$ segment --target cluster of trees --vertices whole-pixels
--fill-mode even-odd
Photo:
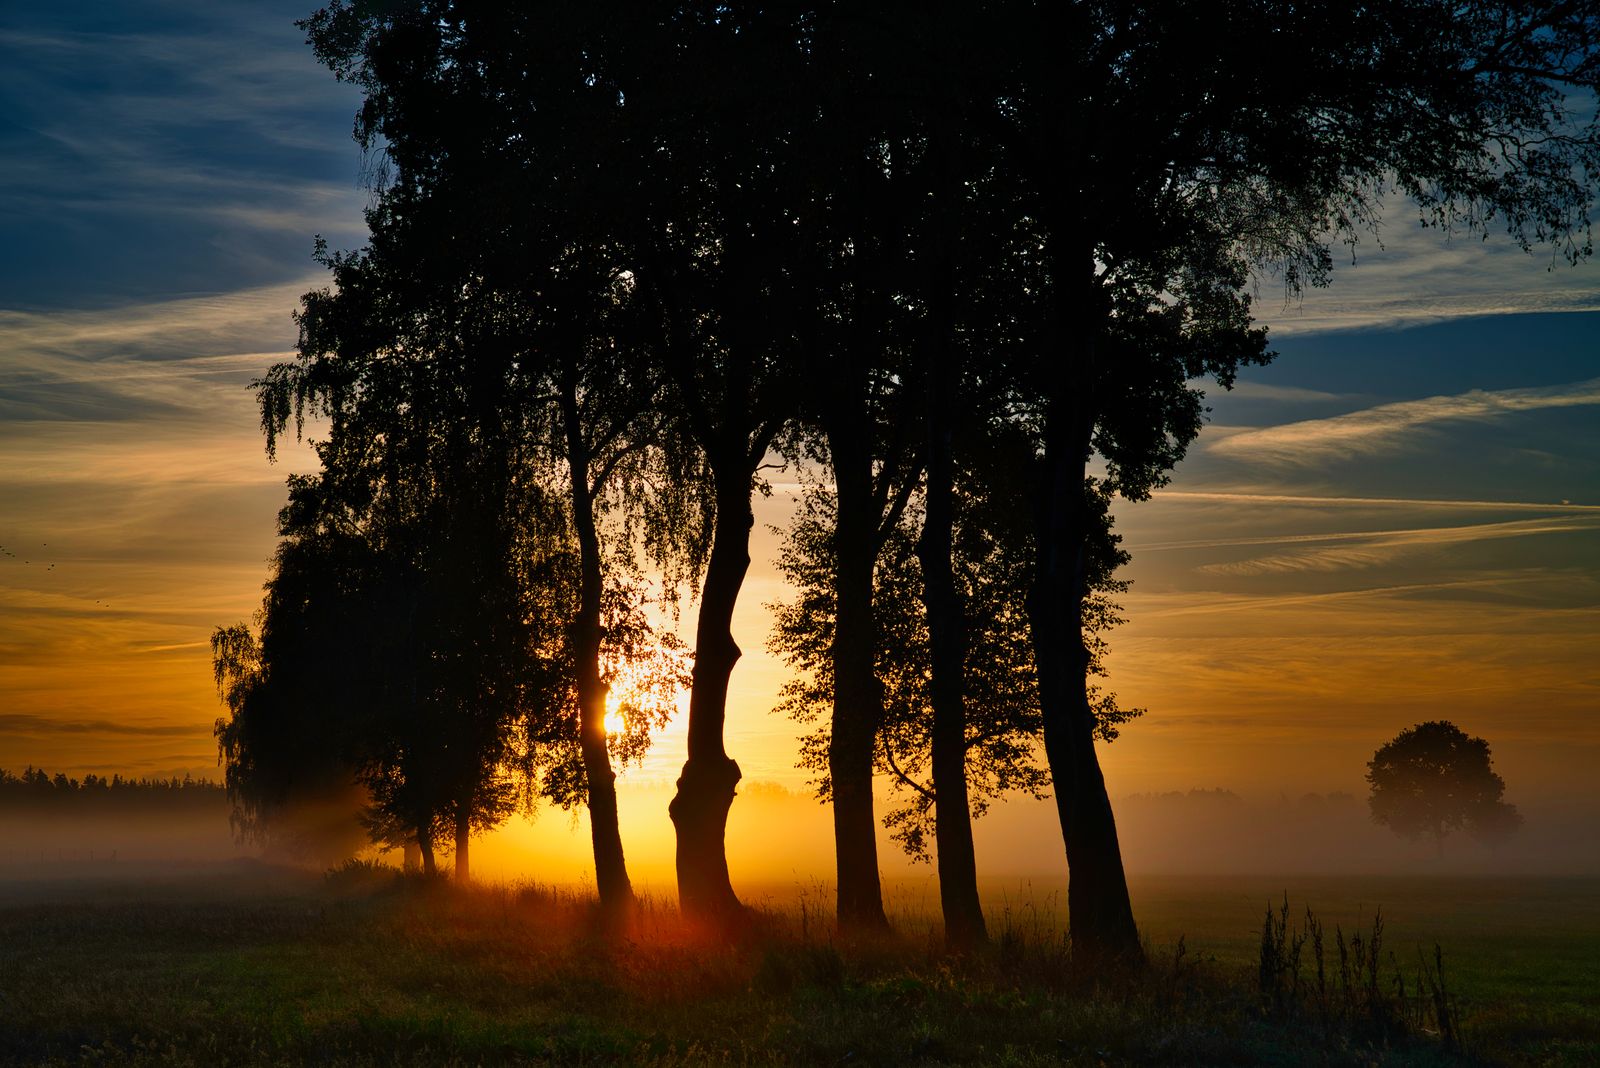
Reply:
[[[812,482],[781,562],[800,599],[778,608],[774,645],[800,670],[784,707],[814,727],[802,756],[835,814],[839,924],[858,930],[885,925],[875,852],[874,775],[903,789],[889,825],[912,851],[935,847],[947,936],[957,946],[983,939],[970,818],[993,795],[1014,788],[1055,797],[1069,869],[1072,945],[1086,956],[1139,952],[1097,747],[1131,714],[1093,683],[1121,561],[1109,505],[1146,497],[1166,480],[1203,422],[1203,389],[1271,356],[1250,308],[1263,270],[1291,291],[1328,281],[1335,246],[1375,229],[1387,193],[1407,195],[1425,223],[1481,230],[1497,221],[1521,244],[1586,256],[1598,141],[1569,99],[1596,86],[1600,17],[1593,3],[1399,0],[1374,8],[1261,0],[919,3],[502,4],[485,0],[337,0],[304,23],[318,59],[366,94],[355,128],[377,174],[366,249],[324,256],[334,285],[305,299],[299,355],[259,383],[268,447],[309,411],[328,420],[320,476],[295,482],[260,629],[219,632],[216,664],[232,715],[218,726],[231,788],[256,819],[300,777],[353,766],[371,793],[373,833],[429,838],[496,818],[517,788],[589,807],[601,899],[621,907],[631,898],[615,814],[614,761],[636,749],[604,729],[606,693],[619,676],[669,678],[684,662],[646,627],[641,572],[697,593],[687,757],[672,806],[682,908],[712,924],[737,918],[723,835],[741,772],[722,744],[729,676],[740,654],[729,627],[748,564],[753,499],[770,464],[792,461]],[[305,764],[263,758],[301,746]]]
[[[123,778],[119,773],[108,777],[89,772],[81,780],[59,772],[53,775],[43,769],[30,766],[17,775],[0,767],[0,810],[30,809],[57,812],[149,810],[164,811],[204,809],[215,812],[223,803],[224,785],[204,778],[196,779],[187,774],[181,778]]]

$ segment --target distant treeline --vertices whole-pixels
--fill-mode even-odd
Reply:
[[[24,809],[66,812],[132,810],[191,811],[220,809],[226,805],[225,791],[220,783],[187,775],[181,778],[125,778],[116,773],[108,777],[90,773],[79,779],[29,766],[18,775],[0,767],[0,814]]]

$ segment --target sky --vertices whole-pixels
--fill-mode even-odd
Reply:
[[[1444,238],[1396,203],[1381,234],[1344,251],[1331,287],[1289,302],[1264,278],[1257,304],[1279,358],[1245,374],[1231,393],[1210,389],[1210,422],[1165,490],[1115,513],[1132,560],[1125,625],[1111,635],[1110,684],[1128,704],[1150,710],[1102,754],[1113,796],[1220,786],[1253,796],[1363,790],[1364,761],[1402,727],[1444,717],[1489,740],[1512,801],[1596,805],[1600,744],[1600,264],[1569,266],[1519,251],[1501,236]],[[311,10],[306,3],[7,4],[0,22],[0,768],[217,776],[208,639],[213,627],[249,618],[259,605],[286,475],[312,463],[303,447],[266,461],[249,382],[293,349],[296,298],[326,281],[310,254],[319,233],[336,249],[362,243],[366,162],[350,135],[359,96],[316,65],[293,22]],[[733,676],[727,740],[748,781],[801,791],[793,726],[771,713],[784,668],[765,653],[768,604],[786,595],[771,563],[794,490],[781,474],[773,499],[759,503],[754,561],[734,623],[745,656]],[[622,781],[645,836],[666,834],[655,800],[684,757],[681,722]]]

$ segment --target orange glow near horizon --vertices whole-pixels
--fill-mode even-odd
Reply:
[[[1443,717],[1490,741],[1511,801],[1596,804],[1593,768],[1600,765],[1600,485],[1569,479],[1571,449],[1595,449],[1593,412],[1600,399],[1599,366],[1551,369],[1537,388],[1418,387],[1403,401],[1251,379],[1225,400],[1168,491],[1116,511],[1132,559],[1125,625],[1111,635],[1110,684],[1125,704],[1151,710],[1102,753],[1112,797],[1220,786],[1261,801],[1313,791],[1361,794],[1365,760],[1403,726]],[[278,321],[301,283],[204,305],[182,301],[123,313],[0,318],[0,344],[32,378],[119,399],[134,415],[0,421],[0,768],[144,775],[218,776],[212,726],[219,713],[206,643],[212,628],[251,618],[258,609],[286,473],[311,467],[310,451],[296,444],[271,465],[263,455],[248,383],[277,357],[270,352],[145,363],[130,359],[64,360],[61,352],[109,344],[125,332],[161,343],[210,344],[243,322]],[[794,765],[800,728],[771,712],[787,668],[766,650],[770,604],[789,595],[773,564],[797,487],[782,482],[756,504],[751,567],[733,622],[743,655],[730,684],[726,747],[745,772],[729,835],[745,835],[764,872],[825,874],[832,864],[827,815]],[[642,871],[669,874],[673,842],[664,804],[684,759],[684,700],[639,767],[622,769],[625,844]],[[562,813],[544,813],[527,829],[507,828],[492,847],[529,865],[582,870],[588,837]],[[1006,821],[1050,835],[1050,808],[1018,801],[980,823],[986,869],[1003,871],[1039,848]],[[1354,336],[1367,346],[1429,337],[1422,329]],[[621,685],[608,702],[607,730],[620,728]],[[679,634],[692,636],[693,606],[686,607]],[[751,822],[764,811],[782,828]]]

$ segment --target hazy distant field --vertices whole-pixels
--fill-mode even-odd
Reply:
[[[1062,887],[1037,881],[992,880],[986,890],[996,939],[1012,946],[952,968],[932,943],[932,880],[892,883],[889,901],[905,939],[894,949],[833,948],[826,918],[826,886],[790,884],[743,888],[747,897],[783,914],[778,935],[731,950],[695,945],[675,929],[671,908],[657,904],[637,938],[608,948],[584,932],[584,908],[573,893],[486,888],[463,894],[383,877],[336,880],[254,864],[114,866],[99,863],[10,870],[0,885],[0,1061],[147,1063],[445,1062],[907,1064],[968,1063],[1459,1063],[1422,1035],[1395,1048],[1301,1034],[1301,1025],[1262,1019],[1253,984],[1263,908],[1287,889],[1293,918],[1309,903],[1327,924],[1369,930],[1373,904],[1383,906],[1386,942],[1411,981],[1417,972],[1416,947],[1444,946],[1446,982],[1461,1002],[1470,1063],[1600,1064],[1600,880],[1355,878],[1141,878],[1132,889],[1157,967],[1127,990],[1065,980],[1059,951]],[[1172,972],[1173,943],[1181,932],[1188,948],[1185,970]]]

